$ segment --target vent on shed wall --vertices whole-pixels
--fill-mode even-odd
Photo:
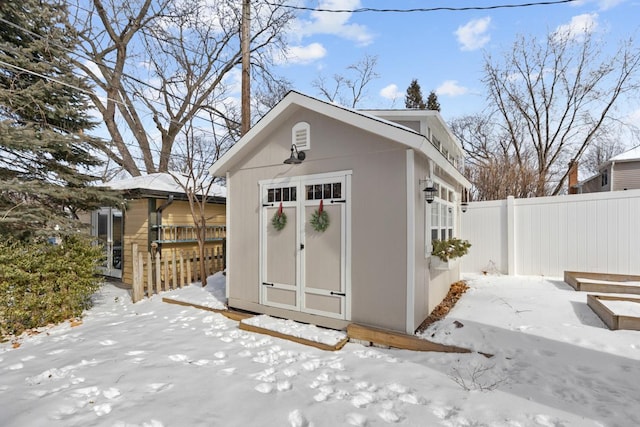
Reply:
[[[310,125],[305,122],[300,122],[293,126],[292,133],[292,144],[296,145],[298,151],[309,150],[310,148]]]

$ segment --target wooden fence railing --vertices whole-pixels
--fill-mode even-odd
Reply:
[[[145,251],[141,251],[135,242],[132,246],[133,272],[133,281],[132,298],[134,303],[146,297],[150,297],[155,293],[184,287],[193,282],[206,281],[206,276],[204,279],[200,277],[200,263],[204,261],[206,275],[211,275],[224,269],[224,249],[222,245],[206,248],[204,260],[201,260],[197,250],[187,250],[163,248],[162,253],[158,252],[154,255]]]

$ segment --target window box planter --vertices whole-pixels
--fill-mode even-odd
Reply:
[[[451,270],[457,266],[459,262],[459,258],[451,259],[445,261],[436,256],[431,256],[431,268],[435,270]]]

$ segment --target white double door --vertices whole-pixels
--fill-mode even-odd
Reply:
[[[261,304],[346,320],[350,320],[350,270],[349,221],[350,172],[306,176],[260,182],[262,199],[261,220]],[[321,201],[323,210],[328,216],[329,224],[324,231],[317,230],[312,224],[313,215],[319,213]],[[273,224],[273,218],[278,215],[281,206],[287,222],[279,231]]]

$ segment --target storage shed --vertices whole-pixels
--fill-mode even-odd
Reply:
[[[227,298],[230,307],[341,329],[351,322],[412,333],[445,296],[451,284],[459,279],[459,270],[456,264],[437,268],[431,254],[431,239],[458,235],[461,193],[471,185],[460,172],[463,151],[437,111],[419,110],[356,111],[310,97],[297,92],[290,92],[209,169],[212,175],[227,177]],[[425,187],[433,188],[435,197],[430,204],[425,201]]]

